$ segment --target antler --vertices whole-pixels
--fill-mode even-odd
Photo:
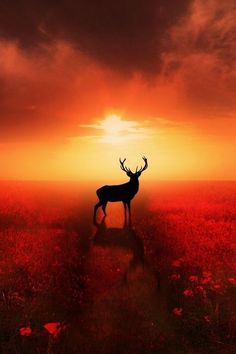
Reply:
[[[145,169],[146,170],[148,166],[147,159],[144,155],[143,157],[142,157],[145,163],[145,165],[138,170],[138,166],[137,165],[136,172],[142,173]]]
[[[120,157],[119,161],[120,163],[120,167],[123,171],[128,172],[130,172],[130,169],[125,166],[124,165],[125,160],[126,162],[126,158],[122,161]]]

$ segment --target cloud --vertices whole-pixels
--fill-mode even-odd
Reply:
[[[197,113],[211,115],[212,117],[219,116],[236,109],[233,93],[236,88],[236,39],[235,35],[236,31],[235,21],[236,13],[236,6],[235,1],[229,0],[222,2],[217,2],[213,0],[195,0],[188,16],[170,30],[170,43],[169,52],[164,54],[163,62],[165,63],[163,67],[163,73],[175,80],[177,80],[185,97],[186,104]]]
[[[160,0],[140,1],[131,0],[111,1],[106,0],[90,1],[61,0],[56,2],[21,0],[17,2],[0,2],[0,140],[40,139],[51,140],[56,139],[64,141],[69,137],[83,135],[80,123],[91,125],[95,119],[103,118],[106,111],[122,111],[126,117],[138,122],[147,119],[155,122],[157,116],[162,116],[164,121],[179,122],[185,125],[187,121],[194,123],[219,118],[232,117],[236,110],[234,94],[235,90],[235,15],[235,1],[231,0],[220,2],[213,0],[181,0],[177,2]]]
[[[5,41],[0,43],[0,64],[1,68],[0,77],[0,139],[7,139],[11,136],[15,139],[23,140],[30,137],[33,139],[37,136],[48,138],[58,136],[65,136],[75,130],[82,115],[83,119],[102,113],[100,105],[88,106],[88,99],[94,100],[103,95],[103,88],[101,82],[105,75],[96,64],[83,55],[73,49],[68,43],[62,42],[57,42],[53,45],[42,47],[35,49],[22,49],[14,42]]]
[[[20,0],[16,2],[2,2],[0,10],[0,37],[9,40],[15,40],[24,48],[34,47],[44,43],[52,43],[59,40],[67,41],[80,51],[96,60],[101,64],[121,72],[131,72],[140,71],[145,73],[156,72],[160,69],[162,52],[168,49],[168,30],[187,14],[191,0],[180,0],[175,4],[170,0],[140,0],[137,4],[137,0],[123,0],[117,1],[103,0],[99,1],[95,0],[88,1],[80,0],[63,0],[50,2],[45,0]]]

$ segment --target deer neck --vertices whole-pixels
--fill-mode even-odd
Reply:
[[[137,192],[139,188],[139,182],[138,178],[136,179],[130,178],[129,184],[131,185],[135,192]]]

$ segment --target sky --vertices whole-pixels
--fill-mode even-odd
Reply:
[[[235,98],[236,84],[236,30],[235,26],[236,10],[235,0],[220,1],[216,0],[122,0],[118,1],[102,0],[97,1],[67,0],[50,1],[42,0],[25,0],[13,1],[1,0],[0,8],[0,179],[39,180],[102,180],[110,182],[127,178],[119,166],[119,157],[127,159],[125,164],[132,169],[143,164],[142,155],[148,157],[149,167],[141,177],[149,180],[194,179],[219,180],[236,179],[236,102]]]

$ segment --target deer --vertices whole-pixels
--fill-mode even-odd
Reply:
[[[123,202],[124,208],[125,219],[126,221],[127,208],[128,206],[129,220],[130,222],[131,218],[131,201],[137,193],[139,189],[139,178],[143,171],[147,169],[148,165],[147,158],[143,155],[144,164],[143,168],[142,165],[138,170],[138,165],[134,174],[129,168],[124,165],[126,158],[124,158],[122,162],[121,158],[119,159],[120,165],[121,170],[125,172],[130,179],[129,182],[123,184],[117,185],[107,185],[103,186],[96,191],[99,201],[94,207],[94,216],[93,219],[96,224],[96,217],[97,209],[101,206],[105,217],[106,215],[106,207],[108,202]]]

